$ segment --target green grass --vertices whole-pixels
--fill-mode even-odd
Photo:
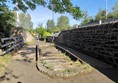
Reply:
[[[46,68],[50,70],[54,70],[53,66],[49,65],[45,65]]]
[[[52,47],[54,47],[56,45],[53,43],[49,45]]]
[[[44,65],[47,69],[52,70],[54,69],[53,66],[49,65],[46,61],[41,62],[43,63],[43,67]]]
[[[34,43],[34,40],[33,40],[29,42],[26,42],[27,45],[30,45]]]
[[[70,73],[68,72],[72,72],[72,69],[63,69],[65,70],[60,71],[64,73],[66,72]]]
[[[4,69],[10,61],[11,59],[11,55],[7,54],[3,56],[0,56],[0,73],[3,69],[4,71]]]

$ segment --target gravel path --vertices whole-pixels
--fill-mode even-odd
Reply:
[[[13,57],[13,59],[9,65],[6,69],[5,71],[5,75],[4,76],[0,78],[0,83],[113,83],[113,81],[111,80],[106,76],[97,70],[95,68],[94,71],[92,73],[85,75],[72,77],[72,78],[65,79],[59,78],[52,78],[40,72],[36,69],[35,63],[34,59],[35,61],[35,44],[33,45],[26,46],[17,53],[16,56]],[[44,44],[44,42],[39,41],[40,44]],[[46,44],[48,44],[47,42]]]

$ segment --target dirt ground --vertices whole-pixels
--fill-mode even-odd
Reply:
[[[111,83],[118,82],[117,78],[118,76],[118,70],[112,68],[108,65],[97,60],[85,55],[85,56],[82,54],[69,48],[67,49],[75,53],[79,57],[83,60],[87,62],[94,67],[94,68],[93,72],[92,72],[88,74],[79,76],[75,76],[70,78],[62,79],[64,78],[54,78],[47,76],[49,75],[44,74],[37,70],[35,63],[35,48],[36,42],[35,44],[26,46],[17,53],[13,58],[11,62],[8,66],[5,71],[5,75],[1,77],[0,78],[0,83]],[[45,44],[45,43],[40,41],[38,42],[40,45]],[[47,42],[46,44],[48,44]]]

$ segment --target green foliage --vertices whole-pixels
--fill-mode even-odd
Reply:
[[[43,36],[44,39],[52,34],[48,33],[50,32],[44,31]]]
[[[108,18],[118,18],[118,13],[116,12],[112,13],[114,12],[112,12],[108,14]]]
[[[33,40],[29,42],[26,42],[27,45],[30,45],[34,43],[34,40]]]
[[[38,28],[36,28],[36,33],[42,37],[45,30],[43,29],[45,28],[40,27]]]
[[[0,56],[0,72],[5,68],[10,61],[11,59],[11,55],[7,54],[3,56]]]
[[[17,5],[19,9],[23,11],[24,12],[25,12],[29,9],[34,10],[38,4],[39,5],[45,6],[46,4],[47,3],[43,0],[12,0],[13,4],[16,4],[17,1],[18,5]],[[15,7],[15,9],[16,9],[16,8]]]
[[[108,14],[108,18],[118,18],[118,3],[117,1],[114,5],[113,9],[111,10],[113,11]]]
[[[40,36],[40,37],[45,39],[46,37],[52,35],[48,32],[47,31],[45,28],[41,27],[38,28],[36,28],[36,34],[37,32],[38,36]]]
[[[66,30],[69,29],[70,25],[69,27],[69,20],[67,16],[61,16],[58,18],[58,22],[56,27],[55,24],[56,23],[52,20],[48,20],[47,23],[47,28],[43,28],[42,23],[39,23],[38,28],[37,27],[36,31],[38,34],[39,35],[44,38],[46,38],[46,37],[51,35],[52,33],[56,33],[62,30]],[[53,28],[53,26],[54,26],[54,27]]]
[[[0,16],[0,37],[3,33],[3,36],[5,36],[9,37],[11,33],[12,32],[10,32],[12,28],[14,28],[13,24],[11,24],[15,21],[13,17],[14,16],[12,12],[5,6],[1,6],[0,4],[0,13],[1,11]]]
[[[15,26],[17,24],[21,27],[25,28],[23,29],[33,28],[33,21],[32,23],[30,14],[20,13],[19,14],[19,23],[16,22],[18,21],[15,22]],[[15,11],[13,11],[14,15],[14,18],[17,19],[17,16],[15,15],[17,15]]]
[[[50,1],[44,0],[13,0],[11,1],[14,5],[15,4],[17,3],[17,7],[24,12],[25,12],[29,9],[33,10],[37,7],[35,6],[39,6],[38,5],[46,7],[55,12],[64,13],[65,12],[70,13],[73,17],[74,18],[78,20],[78,19],[82,18],[83,14],[81,10],[80,11],[80,7],[76,6],[74,6],[70,0],[48,0]],[[5,4],[9,2],[7,0],[4,0],[0,1],[0,2],[4,2]],[[18,8],[14,7],[15,10],[18,10],[16,9]]]
[[[52,33],[53,32],[53,28],[47,28],[47,32]]]
[[[67,16],[63,16],[63,15],[59,17],[57,23],[57,25],[54,24],[56,23],[52,20],[48,20],[47,22],[47,26],[46,31],[50,33],[51,34],[52,33],[56,33],[61,31],[64,30],[70,29],[69,20]],[[41,25],[40,27],[42,27]],[[54,26],[54,27],[53,28],[53,26]]]
[[[113,13],[117,13],[118,15],[118,0],[114,5],[112,12],[113,10]]]
[[[93,18],[92,20],[92,17],[89,16],[87,17],[82,21],[81,25],[85,25],[91,22],[92,22]]]
[[[78,20],[79,19],[83,16],[83,14],[81,10],[79,9],[81,8],[76,6],[75,8],[70,0],[50,0],[48,6],[48,8],[56,12],[62,13],[66,12],[70,13],[73,17],[73,18]]]
[[[111,12],[107,14],[109,15],[107,17],[108,19],[111,18],[118,18],[118,2],[115,2],[114,7],[113,7]],[[106,18],[106,11],[105,10],[101,10],[101,8],[96,16],[96,20],[95,18],[96,21],[101,20],[105,20]]]
[[[85,25],[89,23],[101,20],[105,20],[106,18],[106,10],[99,9],[99,10],[96,16],[95,15],[95,19],[91,18],[93,17],[88,16],[87,12],[84,12],[84,15],[83,20],[81,24],[81,25]],[[111,12],[109,12],[107,17],[108,19],[111,18],[118,18],[118,2],[115,2],[114,6],[113,7]]]
[[[56,44],[52,43],[51,42],[50,47],[55,47],[55,45]]]
[[[53,30],[54,33],[56,33],[62,30],[58,27],[56,25]]]
[[[33,28],[33,22],[31,20],[31,16],[29,14],[21,13],[20,13],[19,17],[19,21],[20,21],[19,25],[25,28]]]
[[[34,35],[35,30],[31,28],[26,30],[31,34]]]
[[[69,26],[69,20],[67,16],[62,16],[64,15],[60,16],[58,19],[57,26],[60,30],[67,30]]]
[[[52,20],[48,20],[46,24],[47,24],[47,28],[51,28],[55,27],[55,22]]]
[[[97,21],[106,19],[106,11],[104,10],[99,9],[99,10],[96,16],[95,17],[96,22]]]

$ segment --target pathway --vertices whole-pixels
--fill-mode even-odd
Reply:
[[[40,72],[36,69],[35,62],[35,45],[37,44],[33,44],[33,45],[26,46],[17,53],[16,56],[14,56],[11,62],[8,67],[7,67],[5,71],[5,75],[4,76],[0,78],[0,83],[113,83],[113,81],[103,74],[97,70],[95,68],[94,71],[92,73],[85,75],[72,77],[72,78],[65,79],[61,78],[52,78]],[[40,45],[41,45],[45,44],[44,42],[39,41]],[[47,44],[48,44],[47,42],[46,45]]]

